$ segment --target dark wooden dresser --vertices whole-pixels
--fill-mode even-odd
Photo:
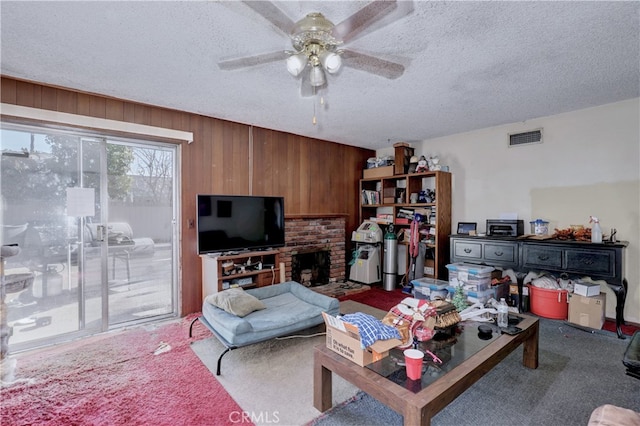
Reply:
[[[461,262],[488,265],[504,269],[513,269],[517,274],[519,291],[521,297],[523,281],[526,271],[547,271],[557,274],[566,274],[571,277],[588,276],[595,280],[604,280],[616,295],[616,326],[618,337],[624,338],[620,327],[624,322],[624,308],[628,285],[624,272],[624,249],[628,246],[628,242],[604,243],[597,244],[589,242],[572,241],[524,239],[512,237],[482,237],[462,235],[451,235],[450,240],[450,262]]]

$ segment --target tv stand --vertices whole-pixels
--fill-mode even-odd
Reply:
[[[235,286],[246,288],[261,287],[279,283],[280,267],[280,252],[276,250],[270,250],[254,251],[244,250],[240,252],[228,252],[217,256],[201,255],[202,267],[202,297],[203,301],[206,296]]]

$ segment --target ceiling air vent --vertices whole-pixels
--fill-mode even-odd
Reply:
[[[518,146],[531,144],[538,143],[542,143],[542,138],[541,129],[535,130],[521,133],[509,134],[509,146]]]

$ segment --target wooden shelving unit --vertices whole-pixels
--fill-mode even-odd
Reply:
[[[431,237],[427,243],[427,247],[431,249],[434,258],[425,260],[425,268],[433,267],[433,274],[428,276],[439,279],[448,280],[448,273],[446,266],[449,262],[449,237],[451,233],[451,173],[441,171],[396,175],[385,177],[360,179],[360,223],[377,217],[379,213],[392,215],[394,227],[397,233],[399,228],[409,228],[411,223],[403,223],[398,217],[402,210],[419,211],[429,212],[429,220],[422,222],[421,229],[428,229]],[[425,203],[411,203],[411,195],[425,189],[433,190],[435,194],[435,202]],[[399,244],[407,244],[407,241],[399,241]],[[388,223],[377,221],[383,226]],[[409,255],[406,262],[409,263]]]
[[[201,255],[202,263],[202,299],[208,295],[235,286],[247,288],[261,287],[279,283],[280,267],[280,252],[276,249],[266,251],[249,251],[226,255]],[[224,265],[234,265],[228,267]]]

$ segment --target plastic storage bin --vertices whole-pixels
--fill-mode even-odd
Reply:
[[[426,278],[421,278],[412,280],[411,283],[414,287],[413,292],[414,297],[420,299],[432,299],[432,297],[445,298],[448,292],[447,288],[449,284],[447,281],[440,280],[424,277]]]
[[[548,289],[536,287],[532,285],[529,285],[530,305],[530,311],[534,314],[544,318],[564,320],[568,319],[568,291],[559,289]]]
[[[446,266],[449,272],[449,282],[454,288],[459,285],[463,284],[468,291],[484,291],[490,288],[491,282],[491,274],[494,268],[489,266],[477,265],[462,263],[447,264]]]
[[[531,234],[538,235],[536,236],[546,235],[548,234],[549,222],[541,219],[536,219],[538,220],[532,221],[530,222],[531,230]]]
[[[491,289],[480,291],[472,291],[464,292],[468,302],[473,303],[485,303],[492,298],[495,298],[495,292],[493,289]]]
[[[427,287],[433,290],[441,290],[446,289],[450,284],[446,281],[424,277],[425,278],[420,278],[412,280],[411,283],[416,287]]]

